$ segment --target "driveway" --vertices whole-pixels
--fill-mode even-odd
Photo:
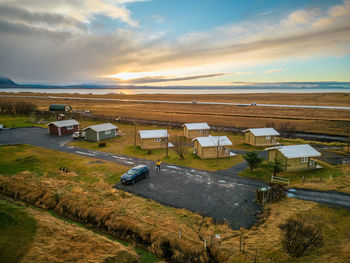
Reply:
[[[184,208],[205,216],[211,217],[217,222],[221,223],[225,221],[234,229],[238,229],[242,226],[246,228],[250,227],[256,220],[256,213],[262,211],[262,207],[253,202],[255,189],[263,185],[263,182],[236,176],[247,167],[245,162],[239,164],[229,169],[216,172],[211,172],[173,165],[163,163],[161,171],[157,172],[154,162],[127,156],[119,155],[73,147],[65,144],[73,140],[70,136],[57,137],[48,135],[47,130],[42,128],[34,127],[32,128],[20,128],[4,130],[0,132],[0,144],[23,143],[75,154],[87,157],[91,157],[110,161],[129,166],[134,166],[140,164],[145,164],[149,166],[150,170],[150,175],[147,179],[139,181],[134,185],[123,185],[116,181],[115,187],[135,194],[141,196],[152,199],[160,203],[178,208]]]

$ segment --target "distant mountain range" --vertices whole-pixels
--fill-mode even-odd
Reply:
[[[305,89],[309,90],[316,89],[339,89],[350,90],[350,82],[327,81],[313,82],[277,82],[273,83],[253,82],[232,82],[232,85],[222,86],[162,86],[140,85],[122,85],[90,84],[68,85],[58,85],[36,84],[18,84],[6,77],[0,75],[0,88],[8,88],[51,89],[196,89],[200,90],[215,89],[271,89]]]
[[[10,79],[2,76],[0,76],[0,87],[19,87],[19,85],[14,82]]]

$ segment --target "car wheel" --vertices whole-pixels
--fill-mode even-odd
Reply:
[[[149,174],[148,172],[144,174],[146,175],[143,177],[147,178]]]
[[[134,185],[135,183],[135,179],[132,179],[131,184]]]

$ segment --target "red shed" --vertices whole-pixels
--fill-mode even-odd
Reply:
[[[71,134],[79,130],[79,124],[76,120],[72,119],[70,120],[66,120],[51,122],[53,123],[48,124],[48,131],[50,135],[57,135],[59,136],[64,135]]]

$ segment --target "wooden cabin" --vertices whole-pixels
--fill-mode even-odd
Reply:
[[[55,135],[59,136],[71,134],[79,130],[79,124],[76,120],[72,119],[68,120],[64,120],[52,122],[48,124],[48,133],[51,135]]]
[[[104,123],[106,124],[93,125],[88,127],[84,129],[85,133],[85,139],[89,141],[99,141],[107,139],[116,137],[117,135],[118,127],[110,123]]]
[[[183,134],[186,138],[190,138],[192,139],[198,137],[202,137],[207,136],[209,135],[210,127],[207,123],[185,123],[187,124],[183,124]]]
[[[269,146],[276,145],[278,144],[277,139],[278,139],[280,135],[275,129],[271,128],[255,128],[253,129],[248,129],[243,131],[244,133],[244,142],[251,145],[256,146]]]
[[[230,152],[230,149],[227,147],[232,145],[232,142],[225,136],[209,136],[211,135],[204,137],[197,137],[193,139],[194,143],[194,153],[203,159],[215,158],[219,157],[220,158],[235,156],[235,154]]]
[[[142,149],[157,149],[166,148],[168,143],[168,147],[170,147],[168,141],[168,133],[166,129],[162,129],[158,130],[139,130],[138,133],[138,138],[139,144]]]
[[[296,171],[313,169],[320,168],[312,157],[317,157],[322,155],[319,152],[309,145],[308,144],[298,145],[278,146],[265,149],[268,151],[268,161],[273,163],[276,159],[282,161],[283,171]]]

